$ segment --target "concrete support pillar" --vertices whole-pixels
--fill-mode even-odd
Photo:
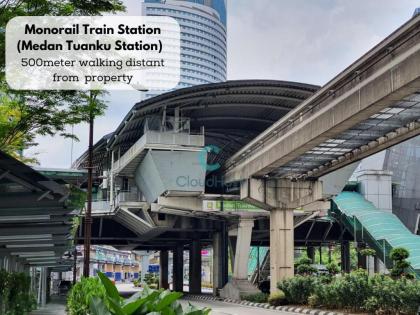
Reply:
[[[250,250],[251,239],[252,233],[252,229],[254,225],[253,219],[240,219],[238,227],[238,232],[236,246],[236,251],[235,255],[234,262],[233,278],[241,280],[248,280],[248,262]]]
[[[228,235],[225,221],[221,225],[220,230],[214,234],[213,239],[213,295],[218,296],[218,291],[224,287],[228,281]]]
[[[341,244],[341,267],[342,271],[347,273],[350,272],[351,267],[350,264],[350,246],[349,241],[342,241]]]
[[[167,250],[161,250],[160,253],[159,261],[160,267],[160,271],[159,288],[167,289],[169,288],[168,277],[168,260],[169,262],[168,255],[169,257],[168,252]]]
[[[149,266],[149,255],[150,254],[146,253],[141,256],[141,282],[145,282],[145,276],[148,272]]]
[[[190,245],[189,260],[189,292],[193,294],[201,294],[201,266],[202,262],[201,257],[201,247],[199,239],[194,239]]]
[[[282,280],[288,278],[293,277],[294,273],[294,236],[293,213],[293,209],[274,209],[270,211],[270,288],[271,292],[275,292],[277,289],[277,283]]]
[[[12,256],[12,254],[9,259],[9,272],[15,272],[16,270],[16,256]]]
[[[46,305],[47,301],[47,269],[46,267],[42,267],[41,270],[41,306],[43,307]]]
[[[179,244],[174,248],[173,255],[173,290],[179,292],[183,292],[183,244]]]
[[[238,225],[236,246],[234,260],[234,265],[233,276],[230,282],[226,284],[220,292],[221,297],[226,298],[231,298],[236,300],[240,300],[241,296],[253,294],[260,292],[257,288],[252,285],[248,280],[248,262],[250,250],[252,231],[254,220],[252,217],[241,217]]]
[[[315,247],[311,246],[308,246],[307,249],[307,255],[310,260],[311,258],[312,263],[315,263]]]
[[[6,270],[4,271],[9,271],[9,262],[10,256],[5,256],[3,260],[3,268]]]
[[[46,299],[47,303],[50,302],[51,288],[51,270],[52,269],[48,268],[46,270]]]
[[[386,267],[382,261],[380,257],[375,256],[373,257],[374,263],[374,272],[377,273],[386,273],[388,272]]]

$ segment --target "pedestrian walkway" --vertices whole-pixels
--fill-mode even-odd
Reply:
[[[58,297],[52,297],[50,303],[48,303],[45,307],[41,308],[38,309],[30,313],[30,315],[66,315],[65,307],[65,303],[66,303],[65,297],[61,297],[57,298]]]

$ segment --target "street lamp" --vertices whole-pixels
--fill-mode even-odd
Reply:
[[[89,121],[89,133],[88,156],[88,176],[87,199],[87,205],[85,214],[84,235],[84,260],[83,277],[89,277],[90,271],[90,254],[91,236],[92,214],[92,197],[93,175],[93,138],[94,116],[93,106],[96,98],[97,93],[92,93],[92,91],[89,91]]]

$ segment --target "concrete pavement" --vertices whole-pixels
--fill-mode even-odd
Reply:
[[[195,299],[191,299],[186,297],[180,301],[183,306],[185,306],[189,303],[199,308],[203,308],[207,307],[212,309],[211,315],[275,315],[286,315],[301,314],[299,313],[287,312],[283,311],[266,309],[243,305],[218,301],[203,301]],[[116,285],[117,289],[122,296],[126,297],[130,296],[136,292],[141,290],[141,288],[134,287],[131,283],[121,283]]]
[[[50,303],[49,303],[44,307],[38,309],[30,313],[30,315],[66,315],[65,307],[65,303],[66,303],[65,297],[52,297],[52,299]]]
[[[218,301],[201,301],[185,298],[181,300],[181,304],[184,306],[190,303],[197,307],[202,308],[207,307],[212,309],[210,315],[257,315],[288,315],[299,314],[301,313],[296,313],[280,311],[276,310],[264,309],[248,306],[237,304]]]

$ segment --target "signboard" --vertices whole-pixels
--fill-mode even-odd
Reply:
[[[159,265],[149,265],[148,270],[149,273],[158,273],[159,271]]]
[[[246,212],[265,211],[244,201],[236,200],[204,200],[203,203],[203,211],[211,212],[212,211],[235,212]]]

